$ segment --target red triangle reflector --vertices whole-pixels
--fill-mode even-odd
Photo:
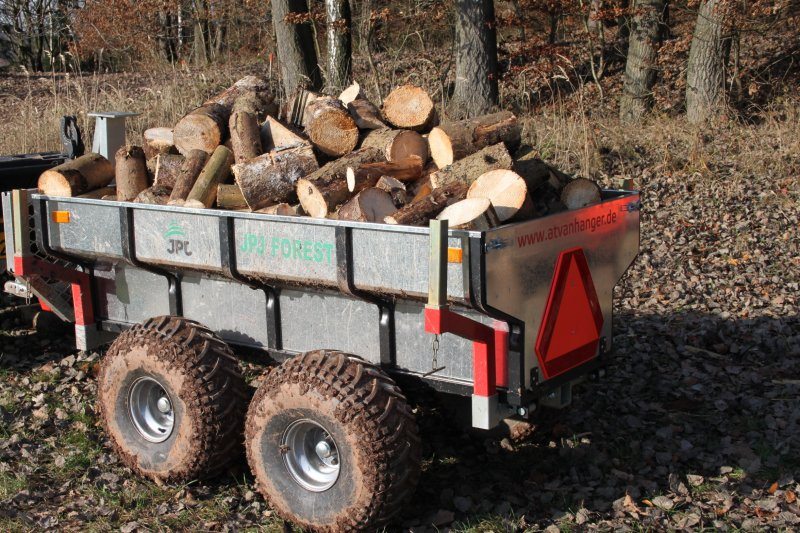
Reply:
[[[588,361],[596,356],[603,324],[603,317],[586,258],[581,248],[574,248],[561,253],[557,259],[548,299],[536,343],[535,350],[543,376],[547,379],[557,376]]]

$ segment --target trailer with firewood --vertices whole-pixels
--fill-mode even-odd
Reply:
[[[98,373],[98,410],[109,439],[124,462],[136,472],[161,482],[182,482],[219,473],[244,449],[258,488],[280,515],[310,530],[375,530],[392,520],[413,491],[420,472],[421,446],[414,413],[399,385],[420,386],[469,399],[472,427],[489,430],[507,418],[527,418],[538,406],[566,407],[576,380],[598,371],[612,349],[612,290],[639,251],[639,196],[635,191],[602,189],[588,180],[569,178],[518,147],[517,119],[507,112],[435,127],[434,109],[419,91],[407,86],[377,110],[355,86],[336,99],[299,92],[281,112],[281,119],[248,111],[257,105],[231,89],[185,116],[173,130],[146,131],[142,148],[123,144],[112,159],[93,152],[42,173],[37,188],[2,195],[10,290],[22,296],[37,295],[45,308],[74,323],[77,347],[89,350],[110,342]],[[263,353],[269,363],[253,397],[242,376],[236,350]],[[392,105],[412,101],[411,111]]]

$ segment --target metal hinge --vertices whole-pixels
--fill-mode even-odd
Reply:
[[[641,201],[635,201],[627,204],[621,207],[621,210],[629,212],[641,211],[642,203]]]

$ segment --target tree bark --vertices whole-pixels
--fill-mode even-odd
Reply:
[[[159,205],[167,205],[171,194],[172,189],[164,186],[155,185],[148,188],[139,193],[134,201],[135,203],[139,203]]]
[[[241,97],[255,95],[262,101],[258,105],[270,108],[274,103],[274,98],[269,92],[270,84],[264,77],[250,75],[237,80],[234,84],[217,94],[205,102],[204,105],[216,104],[221,106],[225,109],[227,113],[231,113],[236,102]]]
[[[474,116],[486,113],[494,106],[498,104],[497,48],[494,9],[494,0],[455,0],[456,14],[456,57],[455,88],[448,110],[450,116],[461,118]]]
[[[117,201],[133,201],[141,191],[147,188],[148,184],[146,162],[143,149],[138,146],[126,145],[119,148],[115,155],[115,175],[117,190]]]
[[[725,71],[730,47],[730,39],[724,35],[724,25],[722,0],[706,0],[701,3],[691,45],[687,69],[686,109],[688,120],[693,123],[703,122],[718,111],[722,103]]]
[[[70,197],[80,195],[95,189],[107,186],[114,177],[114,167],[104,156],[94,153],[90,153],[47,170],[41,174],[38,180],[38,188],[44,195]]]
[[[431,184],[433,188],[438,188],[455,181],[460,181],[469,186],[480,176],[489,171],[499,169],[511,169],[513,164],[512,159],[503,143],[499,143],[484,148],[478,152],[457,161],[431,174]]]
[[[636,11],[633,18],[628,49],[623,92],[620,102],[620,119],[627,123],[634,123],[640,120],[643,116],[653,106],[653,96],[652,91],[657,78],[657,60],[658,50],[664,34],[664,24],[665,0],[640,0],[636,5]]]
[[[221,145],[216,148],[201,172],[185,201],[183,206],[190,207],[205,208],[210,207],[214,203],[216,196],[217,184],[225,182],[230,174],[231,166],[233,163],[233,153],[227,148]]]
[[[153,176],[153,184],[170,188],[174,187],[181,168],[185,159],[184,156],[176,154],[161,154],[148,161],[148,169]]]
[[[358,127],[362,129],[372,130],[386,127],[385,123],[382,121],[380,111],[373,103],[365,98],[358,98],[346,104],[348,111]]]
[[[328,90],[332,92],[339,92],[348,84],[351,71],[351,54],[352,50],[351,39],[351,12],[349,0],[325,0],[325,4],[327,24],[327,40]]]
[[[347,185],[350,192],[357,193],[364,189],[375,186],[379,179],[384,176],[388,176],[400,181],[415,181],[421,177],[422,171],[422,162],[418,157],[413,156],[402,160],[391,162],[383,162],[365,163],[356,168],[351,167],[347,169]]]
[[[424,166],[430,158],[429,152],[428,141],[417,132],[410,130],[394,130],[386,128],[384,129],[377,129],[370,132],[365,136],[361,144],[362,148],[369,147],[375,147],[381,150],[385,157],[388,161],[401,160],[413,156],[420,157]]]
[[[263,153],[262,149],[259,124],[256,115],[247,111],[234,110],[229,121],[229,125],[232,149],[236,163],[241,163],[259,156]]]
[[[402,208],[392,215],[384,219],[386,223],[415,226],[420,226],[428,224],[429,220],[435,217],[451,203],[465,198],[468,188],[463,182],[453,182],[441,188],[434,189],[427,194],[415,199],[409,204]]]
[[[178,176],[174,184],[169,200],[169,204],[174,205],[182,205],[190,193],[197,179],[204,167],[208,159],[208,154],[201,150],[191,150],[187,155],[182,165]]]
[[[272,15],[277,45],[277,51],[285,94],[290,96],[299,86],[317,91],[321,86],[321,80],[311,28],[307,20],[296,24],[294,20],[308,16],[308,6],[305,0],[272,0]]]
[[[441,124],[430,132],[428,139],[432,158],[440,169],[487,146],[504,142],[509,151],[513,152],[519,147],[521,140],[521,128],[515,115],[507,111],[494,113],[460,121]]]
[[[408,193],[405,185],[402,181],[390,176],[381,176],[375,185],[375,187],[389,193],[396,208],[400,208],[408,203]]]
[[[394,214],[397,210],[393,202],[389,193],[377,188],[366,188],[360,192],[341,207],[337,212],[339,220],[345,220],[367,222],[383,222],[386,217]]]
[[[264,154],[249,161],[235,165],[233,171],[236,183],[239,187],[248,206],[253,211],[273,204],[287,202],[291,203],[296,201],[297,197],[296,187],[299,179],[309,175],[319,169],[318,164],[310,145],[302,145],[298,147]]]

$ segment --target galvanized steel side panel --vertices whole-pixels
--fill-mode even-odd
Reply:
[[[50,244],[53,249],[85,257],[94,257],[119,258],[123,257],[121,245],[122,241],[119,209],[114,206],[106,206],[77,203],[73,203],[68,200],[51,200],[47,202],[48,226],[48,232]],[[69,223],[53,223],[50,214],[54,211],[69,211]]]
[[[168,283],[164,277],[121,263],[114,264],[106,263],[97,263],[93,269],[96,289],[95,300],[99,308],[95,310],[97,318],[131,324],[140,323],[149,318],[169,314]]]
[[[198,321],[216,332],[223,340],[233,343],[256,347],[266,347],[268,342],[268,332],[266,316],[266,297],[264,292],[239,283],[197,276],[185,276],[182,280],[183,314],[188,318]]]
[[[502,227],[486,233],[486,283],[487,301],[490,306],[525,321],[525,374],[526,386],[530,384],[531,369],[538,368],[535,346],[554,273],[555,263],[561,252],[576,247],[582,248],[589,266],[604,319],[602,334],[606,339],[606,344],[610,349],[612,321],[612,296],[614,286],[637,255],[639,246],[639,194],[631,194],[578,210],[560,213],[528,222]]]
[[[335,227],[269,220],[235,219],[234,229],[236,252],[236,264],[240,273],[264,279],[274,279],[334,286],[337,280],[336,265]]]
[[[3,217],[4,247],[3,253],[5,254],[6,264],[6,268],[10,273],[14,268],[14,257],[15,251],[14,242],[13,219],[13,211],[10,191],[2,193],[2,213]]]
[[[139,260],[159,265],[182,266],[212,272],[221,272],[219,218],[215,216],[182,213],[177,210],[173,212],[142,209],[135,209],[134,214],[134,227],[136,250],[136,255]]]

